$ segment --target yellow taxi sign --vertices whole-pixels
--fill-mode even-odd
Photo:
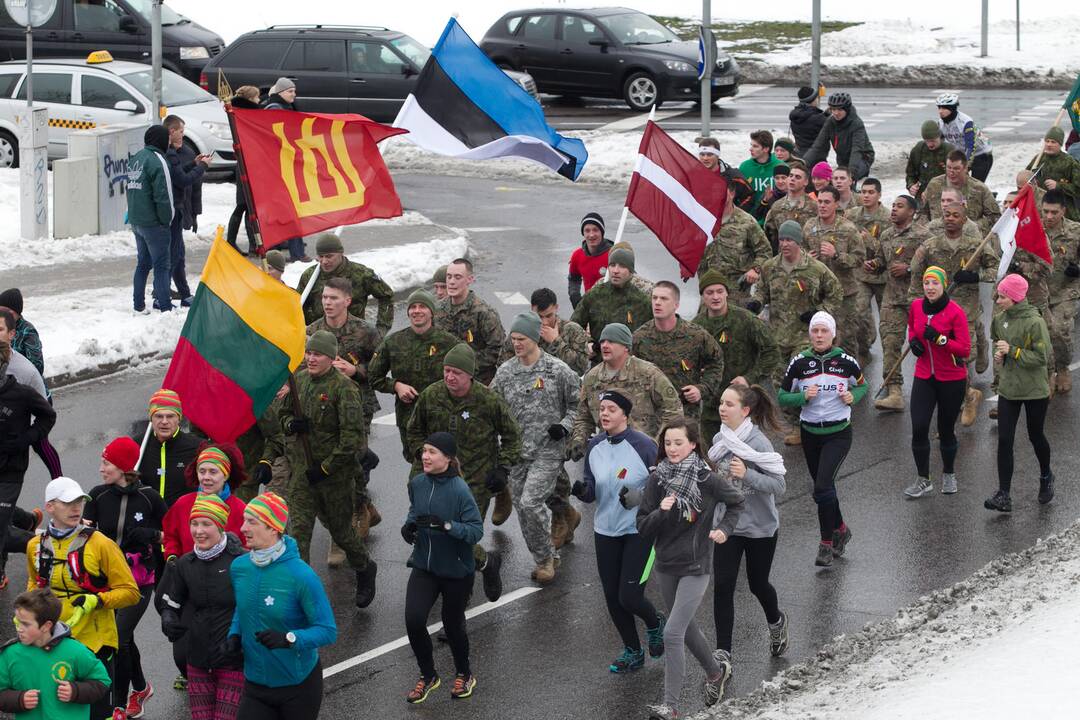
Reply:
[[[161,105],[159,109],[159,116],[162,121],[168,116],[169,112],[167,106]]]
[[[86,62],[89,64],[96,64],[112,62],[113,58],[110,52],[105,50],[91,52],[87,57]]]

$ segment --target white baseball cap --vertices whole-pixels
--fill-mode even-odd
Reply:
[[[78,482],[68,477],[58,477],[47,484],[45,495],[45,502],[55,501],[54,500],[67,503],[73,502],[81,498],[89,500],[90,498],[82,489]]]

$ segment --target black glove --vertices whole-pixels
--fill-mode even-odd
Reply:
[[[937,344],[941,334],[928,322],[922,334],[922,337],[931,342]]]
[[[252,473],[252,477],[256,485],[269,485],[272,480],[272,467],[270,463],[266,461],[260,460],[256,465]]]
[[[258,632],[254,635],[259,643],[269,649],[287,649],[292,647],[293,643],[288,640],[284,632],[266,629]]]
[[[569,433],[562,424],[552,424],[547,429],[547,433],[552,441],[559,441],[567,437]]]
[[[504,490],[507,486],[507,481],[508,473],[503,467],[496,467],[487,473],[485,480],[485,486],[491,493],[496,494]]]
[[[745,308],[751,312],[755,314],[760,313],[763,307],[762,303],[756,300],[750,300],[745,304]]]
[[[426,514],[415,517],[415,527],[428,529],[433,531],[448,532],[445,521],[437,515],[431,514]]]
[[[401,527],[401,534],[406,543],[411,545],[415,543],[418,528],[416,523],[410,522]]]
[[[916,357],[920,357],[924,354],[926,350],[925,346],[920,339],[916,337],[911,339],[909,342],[909,347],[912,354]]]
[[[979,282],[978,272],[962,269],[954,274],[953,282],[959,284],[973,284]]]
[[[310,485],[314,486],[325,480],[329,477],[329,474],[324,471],[321,464],[316,464],[307,471],[307,478]]]
[[[618,496],[619,502],[621,506],[625,509],[629,509],[626,503],[626,497],[629,492],[629,488],[626,486],[622,486],[619,491]]]
[[[567,444],[565,455],[565,460],[575,462],[581,460],[584,456],[584,448],[580,445],[575,443]]]
[[[1068,263],[1064,271],[1064,274],[1069,277],[1075,278],[1080,277],[1080,266],[1075,263]]]
[[[186,632],[186,628],[182,625],[180,617],[176,610],[166,607],[161,612],[161,628],[163,633],[170,642],[175,642],[181,638]]]
[[[369,448],[367,448],[361,460],[361,467],[365,472],[369,472],[375,469],[379,465],[380,459],[378,455]]]
[[[809,323],[817,311],[812,309],[800,314],[799,318],[802,323]]]
[[[586,492],[587,487],[585,481],[578,480],[573,483],[571,490],[571,494],[577,498],[582,499]]]
[[[311,420],[305,417],[295,417],[288,421],[287,429],[289,434],[306,434],[311,432]]]
[[[1023,275],[1022,269],[1020,267],[1018,263],[1014,261],[1015,262],[1011,262],[1007,270],[1008,273],[1013,274],[1019,274]]]
[[[140,526],[130,529],[126,534],[128,539],[132,544],[146,545],[159,544],[161,536],[161,531],[155,528]]]
[[[215,668],[226,667],[236,667],[242,665],[243,661],[242,646],[240,635],[229,635],[224,642],[221,643],[211,651],[211,662]]]

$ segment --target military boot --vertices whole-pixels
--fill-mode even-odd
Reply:
[[[567,502],[565,512],[565,521],[567,526],[567,530],[564,541],[565,546],[574,542],[574,532],[580,524],[581,520],[581,514]]]
[[[541,585],[545,585],[553,581],[555,576],[554,558],[547,558],[546,560],[538,564],[532,572],[531,576],[534,581]]]
[[[381,521],[381,515],[372,501],[368,501],[366,505],[366,509],[369,520],[368,525],[372,528],[378,525]]]
[[[552,510],[551,532],[552,544],[557,549],[561,548],[565,543],[568,530],[564,505],[561,504]]]
[[[1055,372],[1050,373],[1049,380],[1049,395],[1047,399],[1050,400],[1055,396],[1057,389],[1058,382],[1057,381],[1058,374]]]
[[[970,388],[967,392],[965,400],[963,404],[961,416],[961,424],[965,427],[969,427],[974,424],[983,395],[981,390]]]
[[[1070,371],[1066,369],[1057,373],[1057,388],[1058,392],[1063,394],[1068,393],[1071,391],[1072,384]]]
[[[367,504],[360,509],[353,513],[352,525],[358,537],[365,539],[368,537],[371,525],[370,516]]]
[[[797,446],[801,445],[801,435],[800,428],[796,425],[791,427],[786,435],[785,434],[784,441],[785,445],[792,446]]]
[[[893,411],[902,411],[906,408],[902,392],[900,386],[894,385],[889,385],[886,397],[876,400],[874,404],[877,409]]]
[[[346,552],[331,539],[327,557],[327,568],[339,568],[346,562]]]
[[[504,524],[511,514],[513,510],[512,499],[509,488],[508,487],[496,494],[492,519],[493,524],[497,526]]]

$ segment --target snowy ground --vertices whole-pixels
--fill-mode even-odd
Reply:
[[[1022,717],[1051,719],[1080,717],[1080,700],[1077,696],[1076,670],[1080,657],[1080,523],[1024,551],[997,559],[964,581],[920,599],[888,621],[870,625],[857,634],[840,636],[819,651],[815,658],[783,672],[746,697],[729,701],[696,717],[732,720],[849,720],[923,720],[927,718],[979,718],[983,720],[1014,720]]]

